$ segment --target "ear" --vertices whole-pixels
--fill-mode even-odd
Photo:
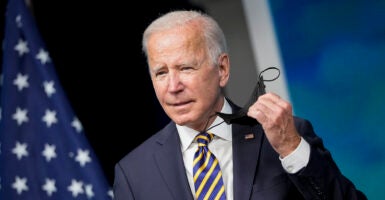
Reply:
[[[228,54],[224,53],[223,53],[219,56],[218,61],[218,66],[220,78],[220,85],[221,87],[225,87],[229,79],[230,73],[230,63]]]

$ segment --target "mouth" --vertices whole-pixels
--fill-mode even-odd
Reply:
[[[191,101],[185,101],[181,102],[169,103],[170,106],[176,107],[180,107],[185,106],[193,102]]]

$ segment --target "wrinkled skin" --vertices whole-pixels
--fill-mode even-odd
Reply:
[[[213,64],[208,54],[204,38],[200,34],[200,30],[199,21],[192,21],[186,26],[157,32],[150,36],[147,47],[148,62],[151,78],[156,95],[162,107],[168,116],[177,124],[187,126],[198,131],[202,131],[213,122],[214,118],[215,112],[220,111],[223,105],[223,97],[222,90],[228,82],[230,72],[230,66],[229,59],[227,54],[222,54],[218,59],[218,65]],[[290,104],[275,94],[268,93],[259,97],[257,101],[248,109],[248,116],[254,118],[260,122],[264,130],[269,141],[275,150],[283,157],[291,153],[298,145],[300,141],[300,137],[295,127],[292,112],[292,108]]]
[[[277,152],[279,153],[282,158],[289,154],[299,145],[300,141],[300,136],[295,127],[294,122],[292,111],[292,106],[286,101],[281,98],[277,95],[273,93],[267,93],[267,94],[260,96],[257,101],[253,105],[249,107],[248,116],[252,117],[258,120],[261,124],[270,143]]]
[[[219,63],[218,66],[214,65],[209,58],[203,37],[199,33],[199,23],[190,21],[190,25],[182,28],[176,28],[156,33],[150,36],[148,43],[148,61],[152,83],[157,97],[166,114],[177,124],[187,126],[201,132],[205,128],[206,124],[211,124],[215,117],[209,117],[214,115],[216,111],[220,111],[223,104],[223,96],[221,91],[228,81],[229,77],[229,62],[227,54],[223,54],[218,58]]]

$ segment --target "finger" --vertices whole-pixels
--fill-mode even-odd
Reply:
[[[247,114],[248,116],[253,118],[257,120],[260,124],[265,124],[267,121],[268,120],[265,114],[259,110],[257,109],[249,109],[248,113]]]
[[[261,103],[265,103],[264,104],[275,112],[278,113],[282,112],[288,114],[292,115],[292,108],[291,104],[283,99],[279,96],[273,93],[267,93],[266,95],[262,96],[261,97]]]

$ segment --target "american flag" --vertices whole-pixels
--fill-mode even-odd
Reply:
[[[35,200],[50,199],[60,200],[81,199],[109,200],[113,198],[113,194],[96,156],[87,140],[80,122],[71,107],[60,84],[52,61],[41,37],[29,8],[24,0],[8,0],[5,27],[5,37],[3,41],[3,58],[0,97],[1,112],[0,129],[0,200],[19,200],[31,199]]]

